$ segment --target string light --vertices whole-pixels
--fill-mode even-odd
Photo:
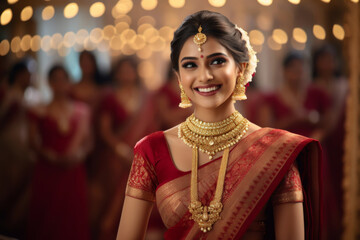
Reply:
[[[299,28],[294,28],[293,31],[293,36],[294,40],[295,40],[300,43],[306,43],[307,39],[307,35],[306,33],[303,29]]]
[[[32,17],[33,13],[33,8],[30,6],[28,6],[24,8],[23,9],[21,12],[20,17],[21,21],[27,21]]]
[[[286,44],[288,40],[288,37],[285,31],[281,29],[274,29],[272,35],[273,40],[278,43],[281,44]]]
[[[6,25],[12,20],[13,14],[11,9],[9,8],[7,9],[5,9],[2,13],[0,17],[0,21],[1,25]]]
[[[26,35],[22,37],[20,45],[21,50],[25,52],[29,50],[30,50],[31,44],[31,39],[32,39],[30,35],[28,34],[26,34]]]
[[[345,36],[345,32],[343,27],[342,26],[338,24],[334,24],[332,30],[333,34],[337,39],[342,40],[343,40]]]
[[[326,38],[326,34],[325,30],[322,26],[318,25],[314,25],[313,28],[313,32],[314,36],[318,39],[323,40]]]
[[[78,14],[79,8],[77,3],[73,2],[68,4],[67,4],[64,9],[64,17],[69,19],[73,18]]]
[[[91,16],[95,18],[101,17],[105,12],[105,7],[104,3],[100,2],[96,2],[94,3],[93,3],[90,7],[89,11]]]
[[[185,4],[185,0],[169,0],[169,5],[174,8],[182,8]]]
[[[156,0],[142,0],[141,2],[141,6],[144,10],[148,10],[149,11],[155,9],[158,3],[158,1]]]
[[[20,51],[20,46],[21,40],[19,36],[17,36],[12,39],[10,44],[11,50],[14,53],[16,53]]]
[[[51,5],[47,6],[42,10],[42,18],[44,21],[51,20],[49,19],[53,18],[54,14],[55,14],[55,10],[53,6]]]
[[[5,40],[1,41],[0,46],[0,56],[5,56],[7,53],[8,55],[8,53],[10,49],[10,44],[8,40],[4,39]]]
[[[40,50],[41,48],[41,37],[38,35],[36,35],[32,37],[30,45],[31,45],[31,50],[34,52],[36,52]]]
[[[222,7],[226,4],[226,0],[208,0],[209,4],[215,7]]]

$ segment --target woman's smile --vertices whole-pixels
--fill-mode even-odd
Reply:
[[[222,85],[220,84],[217,85],[213,84],[211,85],[195,87],[194,90],[199,94],[203,96],[211,96],[217,93],[220,89]]]

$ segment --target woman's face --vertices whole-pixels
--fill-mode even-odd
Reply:
[[[137,80],[137,75],[136,70],[130,62],[124,61],[116,70],[115,76],[115,80],[118,84],[123,85],[129,85],[136,84]]]
[[[54,94],[59,95],[64,95],[68,94],[71,86],[71,84],[67,75],[63,70],[59,69],[53,73],[53,74],[50,80],[50,85],[52,89]]]
[[[198,50],[198,46],[193,41],[193,37],[190,37],[184,44],[179,56],[179,69],[178,76],[186,94],[191,100],[195,107],[210,108],[216,108],[225,103],[228,104],[232,104],[231,96],[234,90],[236,82],[236,79],[241,73],[240,69],[234,60],[230,52],[213,37],[208,37],[206,43],[201,46],[202,50],[200,53]]]

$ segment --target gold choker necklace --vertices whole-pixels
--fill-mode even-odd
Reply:
[[[197,147],[200,151],[205,153],[209,155],[209,159],[212,159],[216,153],[221,151],[234,145],[244,136],[248,129],[248,120],[242,116],[239,112],[235,111],[234,113],[227,118],[219,122],[211,123],[204,122],[198,119],[193,115],[187,118],[185,122],[181,123],[178,129],[178,137],[183,140],[185,144],[192,148]]]
[[[197,119],[192,115],[184,122],[179,127],[179,137],[188,145],[193,148],[193,152],[191,178],[191,201],[189,207],[189,212],[193,215],[189,218],[194,220],[199,226],[201,231],[205,233],[211,230],[214,223],[221,218],[220,213],[222,212],[223,206],[221,202],[224,186],[225,177],[229,154],[229,148],[235,144],[244,136],[248,129],[248,120],[243,117],[240,113],[234,112],[231,116],[220,122],[214,123],[206,123]],[[224,149],[224,151],[221,162],[214,198],[210,203],[209,206],[203,206],[201,202],[198,199],[197,179],[198,165],[198,149],[210,155],[210,159],[218,152]]]

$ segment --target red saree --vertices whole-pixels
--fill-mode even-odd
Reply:
[[[220,220],[214,224],[213,229],[207,233],[202,233],[197,225],[189,219],[190,215],[187,207],[190,201],[190,172],[181,172],[173,165],[165,138],[162,132],[155,133],[145,138],[135,146],[135,156],[126,191],[128,196],[150,201],[155,199],[164,223],[168,229],[165,235],[165,239],[241,239],[248,231],[252,231],[256,226],[257,218],[270,200],[276,204],[304,201],[304,211],[306,231],[306,239],[318,239],[320,234],[320,167],[321,151],[317,141],[281,130],[267,128],[263,128],[254,132],[243,139],[230,151],[222,202],[224,206]],[[219,158],[199,167],[198,176],[198,194],[203,204],[209,204],[214,195],[220,163]],[[264,220],[266,228],[264,239],[270,239],[274,237],[273,221],[272,217],[267,216]]]

